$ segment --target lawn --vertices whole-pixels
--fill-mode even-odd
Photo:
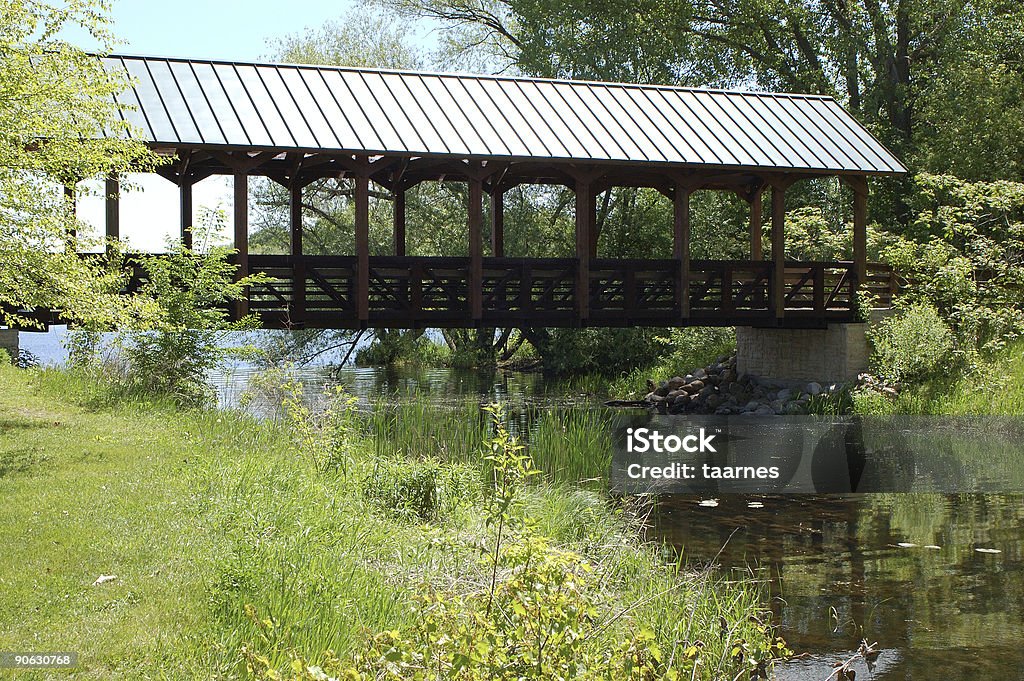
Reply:
[[[162,402],[114,401],[94,379],[53,370],[19,370],[0,365],[0,534],[0,649],[15,651],[71,651],[81,654],[76,671],[18,672],[18,678],[140,679],[247,678],[246,655],[258,654],[277,669],[286,669],[294,657],[320,662],[330,649],[342,662],[367,649],[367,640],[384,629],[415,633],[423,614],[413,606],[416,594],[445,594],[456,603],[469,603],[487,593],[494,532],[484,521],[485,478],[479,465],[392,454],[382,458],[373,428],[349,418],[341,429],[311,430],[310,440],[298,443],[283,423],[258,422],[242,414],[222,411],[180,411]],[[740,645],[750,660],[772,643],[762,596],[756,585],[709,572],[690,572],[665,559],[665,553],[640,540],[628,508],[598,493],[541,481],[526,486],[516,507],[524,519],[519,525],[585,567],[595,613],[580,621],[590,650],[600,655],[643,631],[688,678],[716,678],[745,664],[731,651]],[[100,575],[117,577],[97,585]]]

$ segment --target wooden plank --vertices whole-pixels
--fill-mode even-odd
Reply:
[[[188,179],[184,177],[180,179],[179,188],[180,228],[180,237],[182,245],[188,249],[192,249],[193,245],[192,222],[193,224],[193,185]]]
[[[750,238],[750,247],[751,259],[754,261],[763,261],[763,248],[762,244],[763,228],[762,222],[763,206],[763,191],[759,188],[752,193],[750,203],[750,220],[749,224]]]
[[[495,188],[491,194],[491,249],[493,257],[504,257],[504,191],[499,188]]]
[[[483,282],[482,253],[483,207],[483,183],[479,177],[469,177],[468,205],[469,254],[470,258],[468,293],[471,315],[474,320],[481,320],[483,316],[482,295]]]
[[[361,174],[355,177],[355,240],[357,261],[355,291],[357,316],[361,322],[369,320],[369,176]]]
[[[589,318],[589,309],[590,265],[592,249],[593,226],[596,221],[596,199],[593,189],[593,180],[588,178],[576,182],[575,191],[576,251],[577,262],[576,281],[576,308],[577,318],[582,322]]]
[[[119,209],[120,187],[119,178],[115,175],[108,175],[105,180],[105,235],[108,241],[108,249],[113,247],[113,243],[120,241],[120,213]]]
[[[854,183],[853,211],[853,256],[856,278],[857,287],[863,286],[866,279],[866,233],[867,211],[868,187],[866,179],[861,178],[860,182]]]
[[[302,212],[303,186],[299,181],[294,181],[290,188],[289,215],[291,245],[293,288],[290,314],[293,322],[300,325],[304,321],[306,310],[306,269],[303,251],[303,217]]]
[[[673,240],[673,258],[678,264],[678,279],[676,283],[676,294],[677,308],[680,312],[680,316],[685,319],[690,315],[690,295],[689,291],[691,264],[690,259],[690,233],[691,229],[690,202],[690,188],[677,184],[674,199]]]
[[[785,189],[780,186],[773,186],[771,191],[772,234],[771,232],[773,268],[772,291],[773,308],[776,319],[780,319],[784,316],[785,308],[785,241],[784,237],[785,215]]]
[[[401,188],[397,188],[394,192],[393,211],[393,247],[395,256],[402,257],[406,255],[406,194],[405,190]]]
[[[235,258],[237,269],[237,275],[239,279],[247,277],[249,273],[248,248],[248,174],[237,172],[233,176],[233,210],[234,246],[237,252]],[[246,296],[235,302],[235,313],[238,319],[248,314],[248,290]]]

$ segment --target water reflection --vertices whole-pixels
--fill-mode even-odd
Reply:
[[[750,497],[722,497],[717,506],[699,506],[697,497],[663,497],[656,519],[655,534],[698,563],[716,555],[725,567],[753,569],[769,583],[774,613],[791,648],[813,654],[788,664],[779,673],[779,679],[825,679],[833,662],[849,658],[862,637],[884,648],[874,677],[888,679],[1024,679],[1024,571],[1021,524],[1024,513],[1024,495],[877,494],[839,497],[761,497],[762,508],[749,508]],[[871,678],[864,667],[856,678]]]

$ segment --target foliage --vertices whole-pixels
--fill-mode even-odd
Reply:
[[[648,390],[645,386],[648,379],[660,382],[680,375],[684,376],[698,368],[707,366],[720,356],[730,354],[735,350],[735,331],[731,328],[705,327],[682,328],[670,331],[670,351],[659,357],[655,362],[648,364],[640,364],[631,368],[613,381],[605,389],[610,397],[621,398],[642,397]]]
[[[613,375],[635,366],[647,366],[656,361],[670,346],[670,336],[666,330],[643,328],[627,328],[623,329],[562,329],[532,330],[528,337],[540,355],[545,373],[555,376],[590,373]]]
[[[347,394],[342,386],[329,386],[324,388],[322,405],[311,405],[304,393],[302,383],[290,382],[282,386],[284,397],[282,403],[286,417],[286,423],[297,451],[306,455],[319,474],[334,469],[346,474],[349,468],[350,457],[346,451],[349,437],[353,430],[352,415],[358,398]]]
[[[31,319],[17,313],[21,309],[58,309],[68,319],[91,328],[106,328],[139,312],[118,295],[122,282],[119,274],[106,269],[101,259],[83,260],[76,255],[78,224],[71,204],[61,194],[58,183],[72,186],[84,179],[110,174],[151,169],[158,160],[141,144],[128,139],[129,128],[112,96],[128,85],[124,79],[105,70],[97,58],[60,40],[62,32],[79,28],[97,40],[104,51],[110,44],[106,15],[107,3],[100,0],[79,0],[56,4],[23,0],[4,0],[0,16],[0,129],[5,130],[0,140],[0,324],[33,326]]]
[[[907,236],[890,235],[882,255],[908,281],[901,294],[906,303],[924,302],[934,306],[955,332],[959,345],[965,352],[975,349],[984,353],[997,350],[1024,331],[1024,318],[1019,305],[1021,288],[1024,284],[1024,184],[1005,181],[991,182],[966,182],[950,176],[921,175],[916,180],[915,219],[912,232]]]
[[[423,460],[376,459],[372,470],[361,483],[364,495],[382,512],[404,520],[427,522],[441,522],[457,515],[459,510],[478,499],[480,488],[480,477],[478,471],[464,464],[444,463],[432,458]]]
[[[69,357],[72,365],[101,372],[123,392],[145,396],[167,396],[184,406],[200,406],[212,402],[214,395],[207,380],[209,372],[237,354],[246,352],[247,348],[230,348],[230,332],[252,328],[254,321],[250,317],[230,322],[228,308],[231,303],[244,297],[246,286],[263,280],[262,275],[236,280],[236,267],[228,260],[234,251],[218,246],[201,255],[179,243],[171,243],[169,253],[161,255],[138,254],[131,257],[144,274],[138,291],[131,296],[136,308],[147,310],[146,318],[130,321],[107,343],[97,332],[81,331],[70,334]],[[201,230],[216,230],[223,215],[215,214],[199,225]]]
[[[874,347],[873,362],[875,371],[884,378],[896,382],[914,382],[926,380],[943,372],[948,374],[954,349],[953,333],[941,318],[935,308],[923,303],[918,303],[881,322],[870,334]]]

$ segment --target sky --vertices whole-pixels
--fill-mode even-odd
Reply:
[[[251,61],[266,60],[273,51],[269,41],[312,28],[320,28],[327,20],[337,19],[353,8],[353,0],[177,0],[170,2],[159,0],[115,0],[111,10],[112,30],[121,43],[115,51],[129,54]],[[168,238],[179,234],[178,190],[171,182],[154,175],[131,177],[138,189],[123,193],[121,203],[121,234],[133,249],[155,252],[164,251]],[[194,187],[194,207],[196,216],[203,207],[231,209],[231,191],[228,177],[212,177]],[[83,184],[78,213],[80,218],[90,225],[92,234],[102,234],[104,214],[103,200],[94,189],[90,194]],[[68,31],[64,37],[87,50],[97,47],[83,31]]]

